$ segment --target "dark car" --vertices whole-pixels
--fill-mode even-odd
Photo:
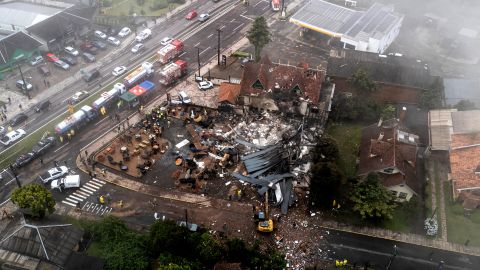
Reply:
[[[77,60],[73,57],[69,56],[65,56],[61,58],[61,60],[72,66],[77,64]]]
[[[10,125],[13,127],[18,125],[21,124],[21,123],[26,121],[28,117],[26,114],[22,113],[19,114],[13,117],[11,121],[10,120]]]
[[[102,50],[106,50],[107,48],[107,44],[101,41],[97,40],[93,41],[92,40],[91,45],[92,45],[97,48]]]
[[[87,82],[88,82],[92,81],[100,76],[100,73],[98,69],[93,69],[89,71],[85,71],[83,74],[83,79]]]
[[[80,47],[80,49],[84,52],[86,52],[95,55],[98,53],[98,49],[90,42],[84,42]]]
[[[37,70],[44,76],[50,76],[51,74],[51,73],[48,67],[46,66],[48,65],[43,64],[38,66],[37,65]]]
[[[29,152],[29,153],[21,155],[18,157],[13,165],[15,168],[19,168],[24,166],[29,163],[34,159],[36,158],[36,154],[33,152]]]
[[[51,104],[49,100],[45,100],[43,101],[42,101],[36,104],[34,107],[35,112],[39,112],[48,110],[48,108],[49,108]]]
[[[82,56],[85,61],[86,62],[90,63],[95,62],[95,56],[89,53],[85,52],[82,55]]]
[[[31,151],[37,155],[39,155],[44,154],[47,150],[54,146],[56,142],[55,137],[48,137],[39,141],[35,147]]]

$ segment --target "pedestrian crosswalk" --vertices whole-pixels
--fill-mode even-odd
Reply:
[[[110,212],[114,209],[105,205],[90,202],[86,202],[81,209],[86,212],[90,212],[94,214],[102,215],[110,213]]]
[[[62,203],[75,207],[77,206],[77,204],[81,203],[85,200],[104,185],[106,184],[106,182],[95,178],[93,178],[93,179],[84,184],[83,186],[67,197],[62,202]]]

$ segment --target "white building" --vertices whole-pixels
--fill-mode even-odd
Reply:
[[[290,18],[290,22],[300,26],[332,37],[340,38],[340,41],[344,43],[344,48],[351,48],[357,50],[378,53],[383,53],[398,36],[404,16],[393,11],[393,7],[375,3],[367,11],[358,11],[337,5],[321,0],[310,0]]]

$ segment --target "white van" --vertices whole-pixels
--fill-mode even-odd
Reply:
[[[150,38],[152,33],[150,29],[147,28],[147,29],[142,30],[136,37],[136,41],[138,42],[142,42],[147,39]]]
[[[178,95],[181,102],[185,104],[188,104],[192,102],[190,97],[183,91],[180,91]]]
[[[0,141],[3,145],[7,146],[14,142],[18,140],[25,135],[26,135],[26,133],[23,129],[19,129],[14,131],[9,132],[6,134],[4,136]]]
[[[59,191],[63,191],[64,189],[71,188],[76,188],[80,187],[80,176],[78,175],[69,175],[64,178],[57,180],[53,180],[51,183],[51,188],[54,189],[58,189]]]

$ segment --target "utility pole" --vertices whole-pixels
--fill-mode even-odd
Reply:
[[[22,86],[25,93],[28,97],[30,97],[28,91],[27,87],[27,83],[26,82],[22,71],[20,65],[20,64],[17,60],[17,66],[19,70],[23,84],[23,86]]]
[[[398,250],[397,246],[395,244],[394,246],[394,250],[392,256],[391,256],[388,264],[386,268],[386,270],[389,270],[391,265],[397,254]]]
[[[218,34],[217,37],[218,35],[217,44],[217,63],[220,67],[220,46],[221,48],[220,41],[220,33],[223,31],[219,28],[217,29],[216,29]]]
[[[197,47],[197,53],[198,69],[198,76],[202,76],[200,74],[200,66],[201,68],[200,61],[200,49],[201,48]]]
[[[21,188],[22,187],[17,175],[15,170],[12,164],[10,164],[10,169],[16,181],[17,186],[19,187],[17,188]]]

